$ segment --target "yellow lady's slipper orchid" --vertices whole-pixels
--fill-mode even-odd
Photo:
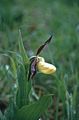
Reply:
[[[38,60],[37,67],[39,71],[45,74],[51,74],[55,72],[56,71],[56,67],[53,65],[49,63],[46,63],[43,57],[38,57]]]

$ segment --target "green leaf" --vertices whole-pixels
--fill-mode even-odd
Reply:
[[[17,119],[20,120],[38,120],[41,116],[48,108],[51,104],[52,103],[52,99],[51,95],[48,95],[41,97],[39,100],[28,105],[22,107],[22,108],[17,111]]]
[[[5,56],[9,58],[11,63],[12,73],[15,78],[16,78],[17,74],[16,73],[17,71],[15,62],[13,58],[9,55],[4,53],[5,54],[0,54],[3,56]]]
[[[29,93],[31,89],[31,83],[27,81],[27,75],[28,71],[26,71],[24,66],[20,64],[17,71],[17,75],[18,85],[18,89],[16,97],[16,103],[18,107],[19,108],[20,108],[25,105],[28,104],[29,98]],[[27,67],[28,69],[28,66]]]
[[[24,47],[23,44],[21,32],[19,29],[19,49],[21,60],[20,58],[21,62],[20,61],[18,65],[17,68],[18,66],[17,72],[17,76],[18,86],[18,90],[16,96],[16,103],[19,109],[20,108],[23,106],[28,104],[29,100],[29,95],[31,88],[31,84],[27,81],[28,71],[29,63],[29,59],[27,55]]]
[[[16,75],[17,72],[16,65],[14,60],[11,56],[10,58],[11,62],[11,66],[13,70],[14,71],[12,71],[15,78],[17,77],[17,73]]]
[[[19,29],[20,38],[19,36],[19,51],[23,59],[24,64],[25,63],[29,63],[29,59],[27,55],[24,47],[23,44],[21,32]]]

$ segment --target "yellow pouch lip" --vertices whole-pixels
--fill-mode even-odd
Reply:
[[[46,74],[51,74],[55,72],[56,71],[56,67],[53,65],[49,63],[43,62],[39,61],[41,62],[38,62],[37,67],[40,72]]]

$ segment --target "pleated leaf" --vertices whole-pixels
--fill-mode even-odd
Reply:
[[[18,89],[16,97],[16,103],[18,106],[18,108],[20,108],[25,105],[28,104],[29,98],[29,93],[31,89],[30,81],[29,83],[27,80],[27,72],[29,71],[25,70],[25,68],[23,65],[19,65],[18,72],[17,73],[18,85]],[[27,65],[27,67],[28,67],[28,66]]]
[[[52,103],[52,99],[51,95],[47,95],[42,97],[39,99],[39,100],[28,105],[22,107],[22,108],[17,111],[17,119],[20,120],[37,120],[42,116],[40,115],[44,115],[43,114],[48,108],[51,104]]]
[[[24,64],[25,63],[29,63],[29,60],[24,47],[22,39],[21,31],[19,29],[19,36],[20,34],[19,39],[19,51],[23,59]]]

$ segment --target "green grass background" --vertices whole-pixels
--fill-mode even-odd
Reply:
[[[3,52],[7,53],[9,51],[18,51],[18,41],[19,37],[18,30],[20,29],[22,33],[23,43],[29,57],[30,56],[35,55],[36,51],[41,44],[46,40],[47,40],[50,35],[53,34],[53,38],[51,43],[42,51],[41,56],[43,56],[47,62],[51,63],[55,65],[57,69],[56,73],[53,75],[46,75],[39,73],[35,76],[34,84],[38,86],[42,86],[45,90],[47,92],[56,94],[57,90],[61,89],[60,90],[60,95],[62,99],[63,94],[62,89],[63,89],[62,85],[59,84],[59,81],[65,81],[65,85],[70,95],[76,94],[75,103],[76,108],[76,112],[77,112],[75,120],[78,119],[79,103],[79,91],[78,93],[79,87],[79,1],[77,0],[76,1],[72,0],[68,1],[68,0],[29,0],[0,0],[0,52],[2,53]],[[5,97],[10,95],[10,90],[15,81],[14,77],[12,76],[7,76],[6,65],[7,65],[11,64],[7,57],[3,57],[1,54],[0,58],[0,99]],[[10,75],[11,75],[10,71],[8,71]],[[75,91],[74,93],[75,89],[77,89],[76,92]],[[10,81],[8,80],[11,79]]]

